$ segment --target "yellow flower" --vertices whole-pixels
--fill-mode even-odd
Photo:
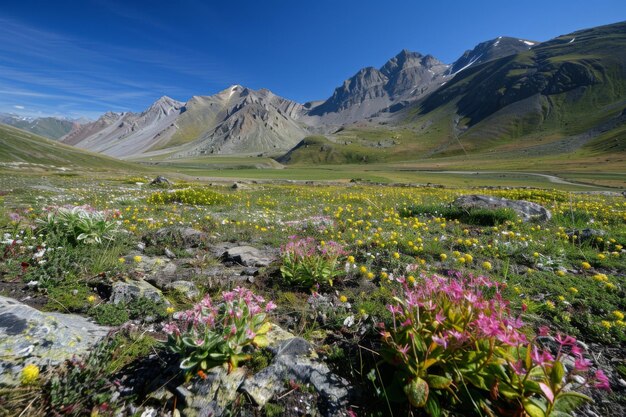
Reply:
[[[96,301],[96,297],[93,295],[91,295],[87,297],[87,301],[90,303],[94,303]]]
[[[367,274],[367,278],[371,280],[372,279],[374,278],[374,274],[372,272],[368,272]]]
[[[546,303],[545,304],[548,309],[553,310],[555,308],[555,304],[552,301],[548,300],[544,302]]]
[[[175,311],[174,307],[170,307],[172,306],[166,308],[166,312],[167,314],[171,314],[175,312]]]
[[[413,284],[414,282],[415,284],[415,277],[411,275],[409,277],[408,275],[407,281]]]
[[[473,262],[473,258],[472,255],[468,254],[465,254],[464,257],[467,263],[471,263]]]
[[[381,279],[383,279],[383,280],[388,278],[388,274],[385,272],[381,272],[380,277],[381,275]]]
[[[355,259],[354,256],[348,256],[347,261],[348,262],[352,264],[355,263]]]
[[[537,252],[534,252],[533,255],[533,257],[537,258],[541,255]]]
[[[339,298],[339,299],[341,303],[345,303],[349,300],[348,299],[345,295],[341,295]]]
[[[492,264],[490,262],[486,261],[482,263],[483,268],[487,270],[491,270],[492,268]]]
[[[601,253],[597,255],[597,257],[600,261],[601,260],[605,259],[605,255]]]
[[[398,259],[400,258],[400,254],[398,252],[394,252],[392,255],[394,259]]]
[[[447,258],[447,254],[443,253],[442,252],[439,256],[441,261],[445,261]]]
[[[602,322],[601,320],[601,325],[607,329],[610,329],[612,325],[611,322],[607,321],[608,320],[603,320]]]
[[[365,274],[366,272],[367,274],[367,267],[365,266],[361,266],[359,269],[361,273]]]
[[[118,262],[123,264],[124,262],[125,264],[125,258],[121,257],[118,259]]]
[[[575,294],[579,292],[577,288],[573,287],[571,287],[568,289],[571,293]]]
[[[562,277],[566,275],[565,271],[564,271],[560,269],[555,272],[555,273],[557,276]]]
[[[587,262],[585,261],[581,263],[581,267],[585,270],[591,269],[591,265]]]
[[[138,263],[141,262],[142,258],[141,256],[137,255],[136,254],[133,258],[134,262]]]
[[[38,366],[33,364],[28,364],[22,369],[21,376],[20,380],[23,385],[28,385],[32,384],[38,380],[40,371]]]
[[[623,315],[625,314],[618,310],[616,310],[612,312],[613,316],[618,320],[623,320],[625,316]]]

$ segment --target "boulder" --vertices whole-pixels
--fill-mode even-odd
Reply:
[[[200,293],[197,287],[193,282],[182,280],[178,280],[167,284],[165,288],[169,290],[175,290],[180,292],[186,296],[187,298],[192,299],[199,296]]]
[[[110,328],[94,324],[85,318],[74,314],[53,313],[41,312],[20,302],[10,298],[0,296],[0,386],[4,385],[13,386],[19,384],[19,376],[23,367],[28,364],[34,364],[41,368],[59,364],[75,355],[80,355],[87,352],[97,343],[108,334]]]
[[[186,406],[182,414],[189,417],[198,417],[221,416],[228,407],[236,398],[238,394],[238,390],[246,375],[245,369],[241,368],[237,368],[228,373],[224,366],[219,366],[213,368],[205,373],[205,378],[194,382],[190,388],[178,387],[177,393],[185,399]]]
[[[143,280],[129,280],[125,281],[120,281],[113,283],[110,299],[111,302],[116,304],[121,302],[125,303],[133,301],[139,298],[147,298],[156,302],[164,302],[163,296],[160,290]]]
[[[164,177],[159,175],[149,183],[149,185],[156,186],[167,186],[171,185],[171,183],[168,179]]]
[[[566,231],[567,236],[571,239],[575,239],[582,242],[595,242],[598,238],[602,238],[606,235],[605,231],[597,229],[586,228],[581,230],[577,229],[571,229]]]
[[[160,245],[186,248],[197,247],[205,243],[208,237],[207,234],[201,231],[190,227],[176,226],[169,226],[158,230],[154,233],[146,238],[147,242],[152,245]]]
[[[221,256],[224,262],[230,262],[248,267],[267,267],[275,258],[276,256],[266,251],[262,251],[256,248],[249,246],[236,246],[225,251]]]
[[[312,386],[319,396],[322,414],[329,417],[340,415],[342,410],[346,408],[351,394],[348,381],[332,373],[326,364],[317,360],[313,350],[307,341],[299,337],[295,337],[282,342],[277,350],[276,355],[269,366],[244,381],[240,389],[254,400],[257,405],[263,406],[273,397],[285,390],[285,381],[291,380]]]
[[[532,220],[546,221],[551,219],[552,215],[550,211],[536,203],[520,200],[512,200],[490,196],[482,195],[465,195],[457,198],[452,204],[454,206],[464,208],[494,209],[507,208],[516,212],[524,222]]]

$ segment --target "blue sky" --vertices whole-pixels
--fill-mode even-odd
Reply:
[[[256,89],[267,88],[279,95],[301,102],[327,98],[342,81],[364,66],[380,67],[403,48],[435,56],[448,64],[477,43],[503,35],[542,41],[575,30],[626,20],[626,1],[553,0],[508,2],[504,1],[420,1],[320,0],[309,2],[295,0],[229,1],[219,2],[204,0],[119,0],[43,1],[21,0],[5,2],[0,9],[0,111],[29,115],[51,115],[96,118],[105,111],[142,111],[163,94],[185,102],[193,95],[211,95],[235,83]]]

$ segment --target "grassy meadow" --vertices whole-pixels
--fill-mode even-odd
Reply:
[[[592,367],[606,371],[615,392],[592,395],[596,412],[605,413],[607,399],[623,406],[626,400],[616,381],[625,378],[626,308],[626,200],[618,193],[594,193],[582,184],[551,183],[547,178],[522,173],[446,174],[377,167],[254,169],[206,169],[189,165],[169,188],[148,186],[157,169],[138,174],[100,173],[98,178],[76,174],[16,175],[10,169],[0,174],[0,187],[3,203],[0,214],[1,242],[0,295],[26,297],[37,309],[85,315],[103,325],[124,326],[111,337],[107,359],[92,371],[103,382],[130,371],[150,353],[167,351],[164,325],[172,316],[200,301],[205,294],[215,296],[236,286],[235,282],[215,282],[202,272],[222,264],[214,248],[227,243],[245,244],[272,251],[279,256],[248,287],[277,305],[267,319],[310,341],[331,369],[363,392],[346,410],[358,415],[441,415],[398,394],[393,365],[383,347],[404,349],[388,341],[382,344],[378,325],[391,326],[395,319],[392,306],[408,283],[417,288],[431,276],[486,277],[496,283],[510,315],[524,320],[519,330],[530,338],[546,325],[555,334],[570,334],[595,352]],[[192,296],[173,289],[163,290],[164,303],[138,299],[121,305],[110,302],[98,283],[139,278],[163,261],[165,248],[184,261],[179,265],[200,292]],[[450,204],[458,195],[481,194],[539,203],[553,212],[550,221],[524,223],[510,211],[474,212],[452,209]],[[0,392],[0,410],[24,409],[35,397],[40,408],[31,408],[33,415],[59,410],[58,389],[48,383],[56,377],[68,378],[67,370],[42,369],[38,381],[19,390],[19,396]],[[74,388],[90,394],[74,397],[75,415],[96,410],[102,415],[145,400],[139,397],[112,397],[110,389],[84,380]],[[192,253],[173,237],[136,251],[139,242],[153,242],[157,231],[173,226],[194,228],[206,237]],[[76,208],[102,216],[79,235],[48,216]],[[297,239],[306,239],[323,269],[303,269],[286,250]],[[256,413],[260,415],[287,415],[284,400],[274,399]],[[620,176],[570,174],[571,181],[607,183]],[[313,184],[249,181],[234,189],[232,179],[318,180]],[[373,183],[405,182],[443,184],[447,186],[411,186],[378,185]],[[330,305],[316,305],[307,301],[313,292],[328,298]],[[233,416],[247,408],[243,397],[232,408]],[[202,182],[194,177],[222,177],[222,181]],[[150,324],[141,321],[147,316],[156,317]],[[257,360],[239,366],[261,366]],[[23,287],[34,280],[38,285]]]

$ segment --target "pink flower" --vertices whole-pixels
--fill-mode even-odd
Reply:
[[[596,388],[605,390],[610,391],[611,389],[609,380],[602,370],[597,370],[594,375],[596,382],[594,386]]]
[[[538,332],[540,336],[547,336],[549,333],[549,328],[546,326],[542,326],[539,328],[539,332]]]
[[[526,374],[526,372],[523,361],[521,360],[520,360],[514,363],[510,362],[509,361],[509,365],[517,375],[522,375]]]
[[[557,334],[555,338],[555,340],[562,346],[574,346],[576,343],[576,339],[573,337],[568,335]]]
[[[447,348],[448,342],[447,337],[443,336],[432,335],[432,339],[436,344],[441,346],[445,349]]]
[[[265,311],[268,312],[276,308],[277,306],[273,301],[269,301],[266,305],[265,307]]]
[[[176,336],[180,335],[180,330],[176,324],[172,322],[171,322],[164,325],[163,330],[166,334],[171,335],[176,335]]]
[[[574,367],[574,371],[577,372],[583,372],[588,370],[590,365],[591,365],[591,361],[588,360],[584,358],[578,358],[575,360]]]

